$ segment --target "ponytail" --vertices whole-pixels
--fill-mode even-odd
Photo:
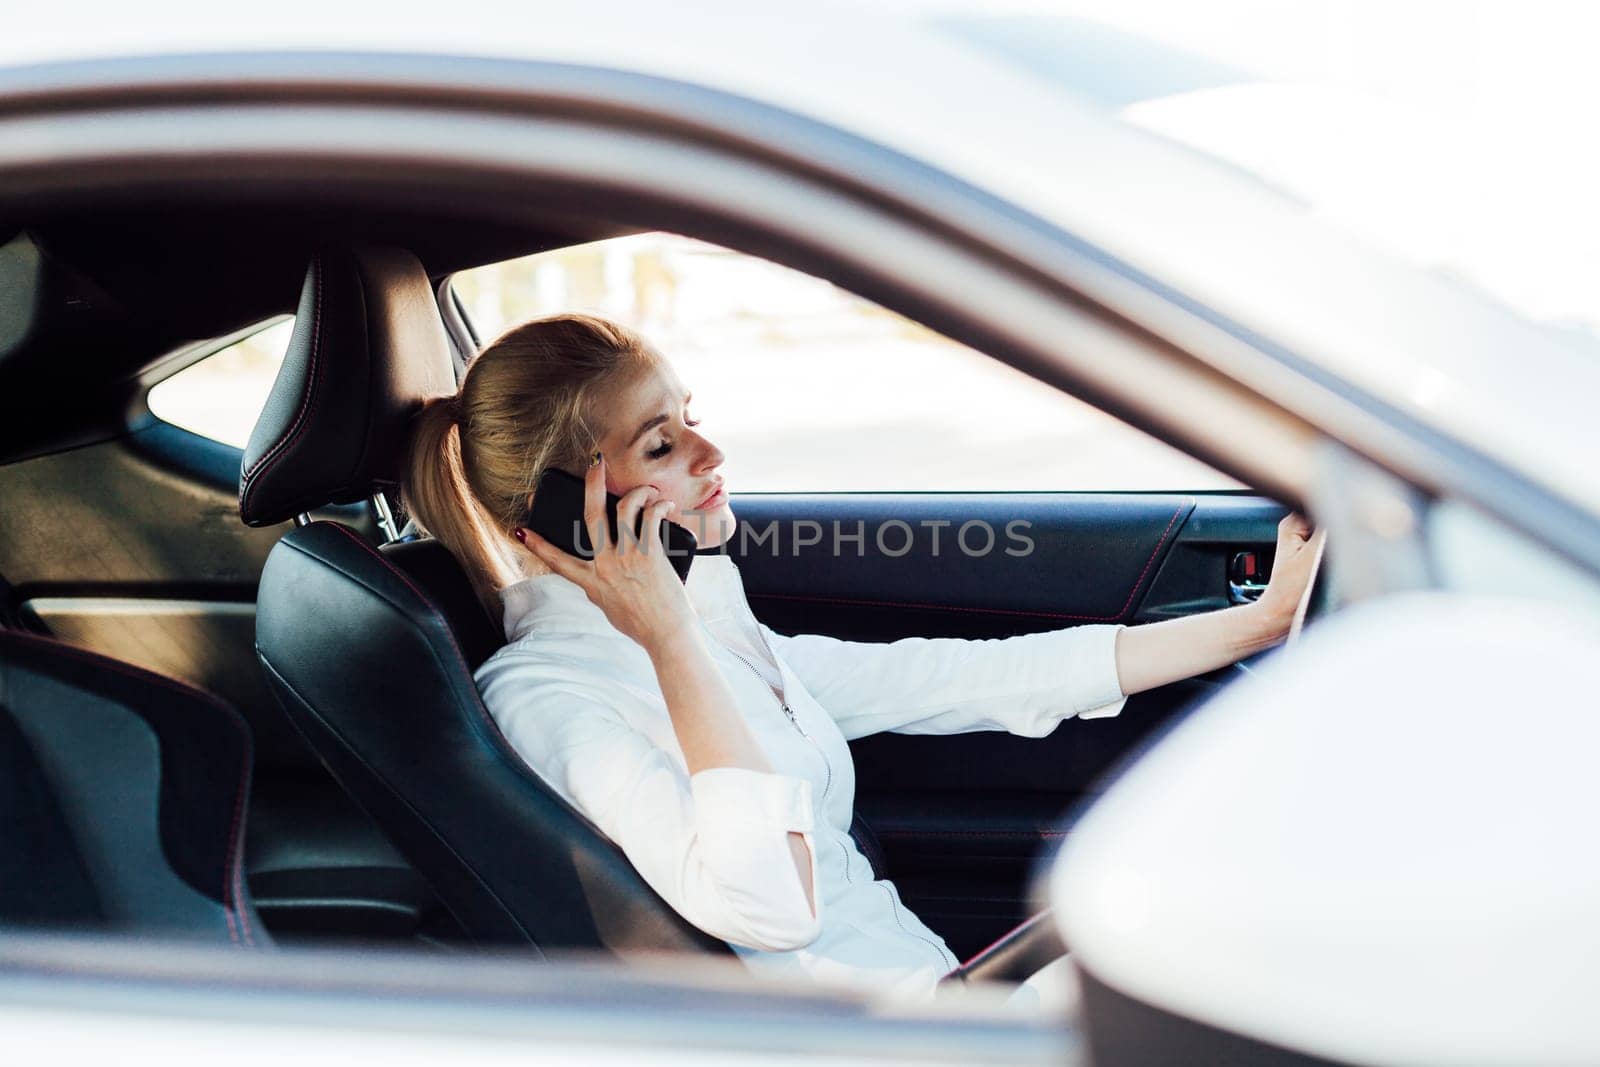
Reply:
[[[626,327],[592,316],[571,314],[523,323],[495,339],[472,361],[458,395],[429,399],[413,419],[402,478],[402,505],[418,526],[445,546],[460,563],[488,614],[498,620],[501,608],[498,591],[515,572],[497,550],[510,551],[510,536],[525,514],[539,475],[550,465],[580,471],[604,434],[604,420],[594,412],[613,387],[660,358],[641,338]]]
[[[429,398],[412,421],[409,451],[404,470],[402,496],[404,509],[422,530],[444,545],[461,564],[477,596],[491,617],[497,617],[500,609],[495,578],[501,569],[485,554],[481,532],[482,521],[476,516],[461,469],[458,426],[459,396]]]

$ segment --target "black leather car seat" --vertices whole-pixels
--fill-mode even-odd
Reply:
[[[270,944],[251,905],[243,874],[243,840],[252,765],[252,741],[244,719],[222,701],[159,675],[35,635],[0,631],[0,827],[0,927],[91,929],[212,940],[243,946]]]
[[[499,623],[486,616],[452,556],[429,539],[374,547],[341,524],[303,521],[273,548],[262,575],[257,606],[257,650],[267,675],[289,718],[345,789],[370,813],[475,941],[550,949],[605,948],[620,953],[666,950],[727,951],[727,946],[689,925],[645,884],[622,854],[535,775],[502,737],[480,700],[471,672],[503,641]],[[277,524],[329,503],[351,503],[394,488],[409,420],[425,398],[455,391],[454,365],[427,275],[417,258],[399,249],[367,248],[319,254],[308,271],[289,348],[272,394],[245,452],[240,491],[241,517],[250,526]]]

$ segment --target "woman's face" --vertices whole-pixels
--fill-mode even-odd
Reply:
[[[643,484],[655,487],[663,498],[678,503],[671,520],[693,532],[701,548],[721,545],[733,532],[735,521],[719,469],[725,455],[696,428],[699,424],[689,413],[689,394],[665,360],[658,360],[653,367],[637,376],[611,399],[608,422],[610,429],[599,445],[606,463],[607,491],[621,496]]]

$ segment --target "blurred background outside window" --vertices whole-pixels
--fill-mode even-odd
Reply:
[[[203,359],[155,385],[148,394],[149,407],[157,417],[192,432],[243,449],[280,368],[293,328],[293,316],[281,316],[264,322],[259,330]]]
[[[723,470],[734,491],[952,491],[1224,488],[1237,483],[1044,383],[817,278],[763,260],[684,237],[653,232],[605,241],[462,272],[453,284],[484,341],[515,322],[568,310],[590,311],[632,325],[669,358],[694,399],[690,409],[727,457]]]
[[[722,469],[734,492],[1142,490],[1238,488],[1224,475],[1043,383],[815,277],[695,239],[650,232],[529,256],[459,273],[452,284],[484,343],[515,322],[565,311],[587,311],[630,324],[667,356],[694,397],[690,410],[727,457]],[[243,448],[287,346],[292,320],[283,320],[172,377],[150,394],[155,414],[193,431]]]

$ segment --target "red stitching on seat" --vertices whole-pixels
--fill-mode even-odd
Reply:
[[[134,678],[163,685],[181,694],[200,699],[223,711],[229,716],[236,716],[234,709],[219,698],[205,690],[182,683],[174,679],[122,661],[85,650],[56,638],[40,635],[18,630],[5,630],[3,639],[21,639],[25,642],[32,642],[88,663],[105,667]]]
[[[897,602],[856,598],[809,595],[750,592],[747,596],[771,599],[906,609],[930,610],[991,615],[1020,616],[1090,622],[1115,622],[1126,616],[1145,579],[1172,531],[1175,523],[1192,505],[1192,501],[1185,500],[1173,514],[1132,587],[1122,608],[1115,614],[1098,616],[998,608],[979,608],[915,602]]]
[[[427,607],[443,617],[443,613],[433,599],[425,594],[403,571],[348,528],[339,523],[330,522],[317,524],[331,527],[357,545],[395,576]],[[473,673],[464,654],[457,643],[454,632],[447,623],[444,627],[450,648],[470,679]]]
[[[229,907],[236,911],[245,944],[254,945],[246,911],[243,906],[243,849],[240,845],[244,810],[246,801],[246,774],[242,769],[229,834],[228,853],[232,884],[230,893],[226,873],[224,889],[225,915]]]
[[[445,622],[444,629],[451,650],[468,679],[473,683],[474,705],[482,722],[509,748],[514,749],[481,698],[473,671],[459,645],[454,632],[437,603],[417,586],[407,574],[349,529],[341,524],[332,522],[318,522],[318,526],[329,526],[354,543],[400,580],[430,610],[434,612]]]
[[[321,397],[320,378],[322,367],[320,352],[323,329],[323,263],[321,255],[313,259],[312,271],[314,294],[310,364],[306,390],[302,395],[295,419],[284,436],[245,471],[242,477],[240,504],[241,513],[248,509],[248,501],[258,483],[255,475],[288,448],[310,422],[310,417]]]
[[[240,769],[233,816],[225,853],[224,878],[221,895],[230,939],[237,946],[240,942],[234,919],[236,913],[246,944],[254,944],[242,903],[243,895],[242,867],[243,853],[240,830],[246,795],[252,748],[249,735],[237,712],[229,705],[214,695],[157,673],[68,644],[58,639],[16,630],[4,631],[3,639],[16,639],[48,648],[53,652],[145,682],[151,682],[214,707],[239,730],[246,742]],[[233,885],[228,884],[231,870]]]

